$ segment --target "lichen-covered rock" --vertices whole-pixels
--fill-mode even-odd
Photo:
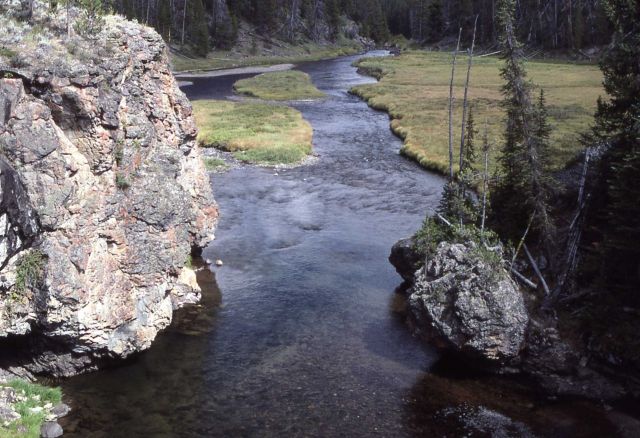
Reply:
[[[169,67],[166,48],[160,36],[152,29],[110,15],[101,34],[92,40],[67,38],[64,31],[56,28],[55,20],[35,38],[19,40],[25,24],[15,22],[15,33],[0,43],[20,56],[20,69],[15,67],[17,60],[0,57],[0,108],[0,336],[36,334],[55,343],[57,351],[65,351],[63,368],[53,361],[34,360],[34,371],[68,375],[84,370],[99,359],[124,357],[148,348],[160,330],[170,325],[174,308],[197,300],[200,291],[185,265],[192,250],[203,247],[212,239],[218,213],[195,140],[197,133],[189,102],[177,86]],[[26,261],[33,260],[37,253],[36,278],[24,278]],[[45,33],[46,39],[31,47],[24,45]]]
[[[426,259],[424,267],[416,272],[409,302],[419,332],[443,347],[491,361],[505,361],[517,356],[523,344],[528,321],[528,316],[521,292],[505,271],[480,257],[472,244],[451,244],[443,241],[438,247],[436,253]]]

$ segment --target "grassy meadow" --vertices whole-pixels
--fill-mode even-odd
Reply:
[[[378,83],[354,87],[351,91],[364,99],[374,108],[387,111],[392,119],[391,126],[394,132],[404,140],[403,154],[416,160],[425,168],[445,173],[448,168],[448,104],[452,57],[450,53],[409,51],[397,57],[363,59],[357,64],[364,72],[381,79]],[[580,151],[579,134],[587,129],[591,123],[598,96],[603,94],[601,73],[597,65],[580,65],[557,61],[529,61],[526,66],[530,79],[544,89],[553,130],[552,137],[552,166],[560,169]],[[500,92],[503,81],[499,74],[501,62],[497,57],[474,58],[469,96],[476,124],[478,150],[486,121],[490,141],[499,146],[504,128],[503,112],[500,106],[502,97]],[[459,146],[462,105],[467,67],[467,57],[459,55],[455,78],[454,129],[456,151]],[[494,166],[497,151],[495,146],[492,153]],[[540,90],[536,89],[534,93],[536,97]]]
[[[247,96],[267,100],[285,101],[290,100],[317,99],[326,95],[315,87],[308,74],[298,71],[283,71],[264,73],[250,78],[237,81],[234,85],[234,90],[238,93]]]
[[[312,139],[313,131],[311,126],[296,109],[284,106],[255,103],[234,102],[214,100],[193,101],[194,114],[199,129],[198,142],[201,147],[212,147],[231,152],[238,159],[245,162],[270,165],[298,163],[312,152]]]

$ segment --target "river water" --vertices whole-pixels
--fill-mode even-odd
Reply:
[[[224,260],[224,266],[198,272],[205,293],[202,306],[179,311],[172,327],[162,334],[150,350],[113,369],[74,378],[62,384],[73,413],[63,421],[67,437],[241,437],[496,436],[608,436],[613,427],[603,410],[586,402],[540,399],[523,383],[479,375],[462,365],[456,371],[438,364],[438,353],[414,338],[405,323],[402,295],[395,292],[401,280],[387,260],[392,243],[416,230],[426,214],[436,206],[443,180],[398,155],[401,142],[390,132],[387,114],[374,111],[346,91],[354,85],[373,81],[357,74],[351,65],[356,57],[310,63],[301,67],[329,97],[321,101],[294,103],[314,128],[314,150],[320,157],[314,164],[284,171],[246,166],[211,176],[211,182],[222,213],[216,240],[204,252],[204,258]],[[239,77],[196,78],[184,90],[191,99],[232,97],[231,86]]]

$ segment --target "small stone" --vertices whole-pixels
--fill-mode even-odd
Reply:
[[[63,435],[63,430],[61,426],[56,422],[45,422],[41,427],[40,433],[42,438],[57,438]]]
[[[216,265],[217,266],[223,266],[223,264],[224,264],[222,260],[218,259],[218,261],[217,259],[215,263]]]
[[[57,405],[51,410],[51,414],[53,414],[56,418],[60,418],[66,416],[70,411],[71,410],[69,406],[63,403],[61,403]]]

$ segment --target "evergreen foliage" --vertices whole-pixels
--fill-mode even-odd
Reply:
[[[604,3],[615,31],[614,42],[602,60],[601,67],[604,74],[604,88],[609,96],[609,100],[600,100],[596,116],[595,134],[604,142],[609,144],[610,148],[603,161],[605,200],[598,213],[603,219],[603,244],[604,250],[602,254],[604,279],[609,286],[635,289],[640,283],[640,207],[638,192],[640,178],[640,62],[640,3],[633,0],[609,0]]]
[[[531,100],[532,84],[527,80],[522,48],[515,36],[514,20],[515,2],[511,0],[501,0],[498,4],[498,16],[500,24],[503,67],[500,73],[505,82],[502,90],[504,97],[503,104],[506,114],[505,142],[499,160],[501,167],[501,177],[497,186],[494,190],[494,221],[498,229],[506,238],[517,240],[533,217],[533,233],[549,244],[553,229],[548,206],[551,190],[548,162],[548,143],[549,131],[543,93],[537,107]]]
[[[209,34],[202,0],[190,0],[190,7],[188,10],[190,14],[190,24],[195,53],[199,56],[206,56],[209,51]]]

